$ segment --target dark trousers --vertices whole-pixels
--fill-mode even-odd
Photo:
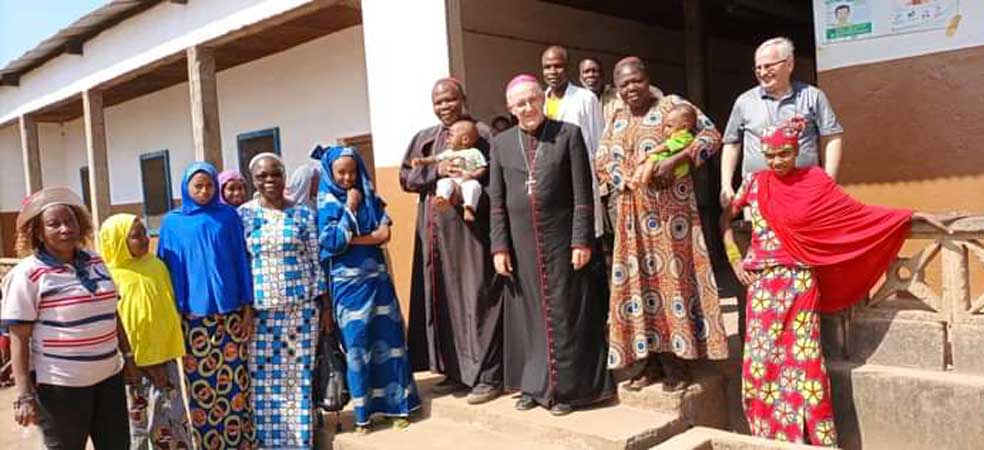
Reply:
[[[91,439],[96,450],[127,450],[129,446],[129,428],[126,399],[122,374],[118,373],[95,385],[84,387],[71,387],[42,384],[37,385],[37,392],[39,407],[39,424],[43,434],[45,446],[50,450],[84,450],[87,438]]]

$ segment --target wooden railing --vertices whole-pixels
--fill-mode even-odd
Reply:
[[[863,307],[874,309],[921,309],[932,313],[937,318],[946,322],[952,322],[974,315],[984,315],[984,294],[973,297],[971,293],[971,257],[984,264],[984,216],[957,216],[943,219],[943,223],[951,230],[951,235],[926,223],[914,222],[909,241],[910,246],[918,242],[924,244],[914,255],[907,257],[900,256],[888,269],[885,280],[873,295],[863,303]],[[939,276],[930,281],[929,271],[937,258],[942,260]]]

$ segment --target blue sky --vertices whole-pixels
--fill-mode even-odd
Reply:
[[[89,12],[108,2],[108,0],[0,0],[0,68],[34,47],[43,40],[53,35],[59,30],[67,26]]]

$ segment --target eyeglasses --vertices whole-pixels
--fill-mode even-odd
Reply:
[[[755,70],[758,72],[765,71],[770,71],[788,60],[788,57],[780,60],[768,63],[760,64],[755,66]]]

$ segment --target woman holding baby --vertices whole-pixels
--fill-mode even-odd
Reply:
[[[626,106],[615,113],[604,132],[597,153],[595,167],[601,193],[609,196],[609,203],[615,210],[615,244],[611,276],[609,369],[631,368],[637,361],[645,366],[626,386],[634,391],[662,380],[664,390],[675,391],[686,388],[690,381],[681,359],[725,359],[727,355],[726,333],[721,318],[715,281],[701,228],[692,181],[692,169],[708,160],[720,146],[720,135],[704,114],[678,96],[654,96],[649,88],[649,79],[644,64],[637,58],[625,58],[614,67],[615,85]]]

